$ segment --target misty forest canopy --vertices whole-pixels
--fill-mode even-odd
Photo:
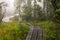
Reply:
[[[51,4],[54,3],[50,1],[52,0],[14,0],[14,5],[15,11],[14,9],[14,14],[18,13],[19,15],[19,19],[20,21],[25,18],[25,19],[34,20],[32,19],[36,20],[35,19],[41,20],[45,20],[52,19],[51,17],[53,17],[54,13],[53,14],[54,8],[53,6],[55,6]],[[2,10],[1,12],[3,12]],[[2,5],[2,7],[3,7],[3,6]],[[51,11],[51,9],[52,9],[52,10]],[[1,13],[0,12],[0,14],[1,14]],[[24,18],[24,16],[25,16],[25,17]],[[30,17],[30,18],[29,19],[29,17]],[[46,19],[46,17],[47,17],[47,18]]]
[[[59,9],[60,11],[59,7],[60,3],[59,4],[60,1],[58,0],[14,0],[14,7],[15,9],[13,13],[15,14],[19,14],[19,18],[18,16],[19,21],[22,21],[23,19],[32,20],[52,20],[54,19],[52,18],[57,19],[53,21],[55,21],[60,22],[60,18],[59,20],[60,17],[59,17],[58,13],[59,15]],[[0,4],[0,8],[1,12],[0,11],[1,16],[0,20],[1,22],[3,18],[5,13],[7,12],[2,10],[4,9],[5,10],[7,10],[4,8],[8,6],[7,5],[5,2],[1,2]],[[57,17],[56,15],[57,15],[58,15]],[[2,17],[2,15],[3,15],[3,16]],[[3,8],[3,9],[2,9],[2,8]]]
[[[37,20],[47,20],[51,18],[52,19],[51,17],[53,17],[54,14],[53,11],[54,11],[54,9],[53,7],[51,1],[48,0],[26,0],[25,2],[24,0],[18,0],[18,1],[16,1],[15,6],[16,6],[16,11],[15,11],[15,14],[16,12],[19,12],[20,15],[20,18],[22,18],[22,16],[23,16],[23,18],[30,19],[30,20],[37,19]],[[22,13],[25,14],[24,16],[22,15]],[[23,12],[21,12],[21,9]],[[18,5],[16,5],[17,3]],[[51,9],[53,9],[51,10]],[[22,4],[22,5],[21,4]],[[49,6],[49,7],[48,6]],[[25,17],[24,17],[25,16]],[[30,18],[29,18],[30,17]],[[47,17],[47,18],[46,18]]]
[[[20,18],[24,19],[25,18],[31,20],[35,19],[34,20],[36,19],[39,20],[53,20],[56,22],[60,22],[60,21],[59,17],[60,19],[59,14],[60,10],[59,12],[60,8],[59,10],[60,6],[59,8],[60,2],[59,0],[25,0],[27,1],[23,0],[18,0],[18,2],[17,0],[15,4],[19,4],[14,6],[16,6],[16,11],[14,12],[18,11],[20,15]],[[24,12],[20,13],[22,9],[22,11]],[[21,6],[22,3],[23,6]],[[55,18],[57,20],[54,20]],[[24,13],[24,17],[23,15]],[[40,6],[40,4],[41,4],[41,5]],[[23,13],[23,14],[22,15],[22,13]],[[57,15],[58,15],[58,16],[57,17]]]

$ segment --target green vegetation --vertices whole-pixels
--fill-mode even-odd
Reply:
[[[41,26],[45,29],[46,37],[47,40],[55,40],[55,35],[56,37],[55,31],[56,33],[55,28],[56,27],[55,23],[54,23],[51,21],[46,21],[44,22],[40,22],[36,24],[40,26]]]
[[[18,26],[18,23],[4,23],[0,24],[1,25],[0,28],[0,40],[25,40],[28,32],[29,31],[29,27],[24,23],[22,23],[22,24]]]
[[[0,29],[0,40],[18,40],[16,39],[21,40],[26,40],[26,37],[29,30],[28,26],[24,23],[23,23],[20,25],[17,24],[19,23],[5,23],[1,24],[2,27]],[[47,40],[55,40],[56,38],[56,29],[55,29],[57,25],[58,24],[53,23],[55,22],[49,21],[38,21],[34,20],[36,21],[30,21],[31,24],[37,26],[42,27],[44,29],[46,37]]]
[[[54,13],[54,19],[53,20],[56,24],[56,29],[55,27],[56,35],[56,40],[60,40],[60,30],[59,32],[60,28],[60,0],[52,0],[54,1],[53,4],[55,10],[54,11],[55,15]]]
[[[51,21],[30,21],[31,24],[37,26],[42,27],[44,30],[45,31],[44,35],[46,35],[46,40],[55,40],[56,38],[56,29],[55,31],[56,26],[58,25]]]
[[[6,9],[3,8],[4,6],[7,6],[4,2],[0,3],[0,40],[26,40],[26,36],[27,36],[29,30],[29,27],[26,25],[26,22],[31,23],[32,25],[34,25],[34,26],[38,26],[43,28],[45,32],[45,35],[46,35],[46,40],[60,40],[60,31],[59,30],[60,30],[60,0],[44,0],[44,3],[43,3],[44,7],[43,7],[43,10],[41,6],[37,4],[37,2],[38,0],[34,0],[34,3],[33,3],[34,5],[31,5],[32,3],[31,2],[32,0],[27,0],[27,1],[24,1],[24,0],[18,0],[17,1],[15,0],[15,3],[14,4],[15,4],[15,7],[16,9],[15,9],[15,12],[11,12],[16,14],[16,13],[19,13],[19,16],[16,16],[10,20],[12,20],[12,22],[8,22],[8,23],[2,23],[2,20],[6,15],[5,13],[8,13],[10,11],[6,12]],[[5,5],[3,5],[4,3]],[[23,4],[23,6],[21,4]],[[24,21],[25,23],[23,23]],[[40,2],[40,0],[39,1]],[[5,11],[3,12],[3,11]],[[17,22],[19,22],[17,23]],[[26,2],[26,3],[25,3]],[[26,5],[27,4],[27,5]],[[4,9],[4,10],[3,9]],[[21,24],[22,23],[22,24]],[[19,25],[20,24],[20,25]]]

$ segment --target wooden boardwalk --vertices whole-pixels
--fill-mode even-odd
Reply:
[[[42,28],[38,27],[33,27],[33,25],[29,32],[27,36],[26,40],[44,40],[43,35],[44,37],[44,33],[42,32],[44,32]]]

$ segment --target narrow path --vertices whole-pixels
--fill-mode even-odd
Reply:
[[[29,25],[30,29],[30,30],[27,36],[26,40],[43,40],[43,29],[39,27],[32,26],[31,24],[26,24]]]

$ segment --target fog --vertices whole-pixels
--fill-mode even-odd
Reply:
[[[10,20],[8,19],[13,17],[11,16],[14,16],[14,8],[15,10],[14,4],[14,0],[0,0],[0,3],[3,2],[7,3],[5,16],[2,20],[2,21],[6,21],[6,22]],[[37,4],[41,6],[43,9],[43,0],[40,1],[42,2],[38,2],[37,0]],[[32,3],[30,4],[34,5],[34,0],[32,0]]]
[[[0,3],[3,2],[7,3],[6,10],[6,12],[3,19],[1,20],[4,21],[8,22],[10,17],[13,17],[11,16],[15,14],[13,14],[14,10],[14,0],[0,0]]]
[[[7,3],[6,12],[5,16],[9,16],[12,15],[12,14],[14,10],[14,0],[0,0],[0,3],[3,2]]]

